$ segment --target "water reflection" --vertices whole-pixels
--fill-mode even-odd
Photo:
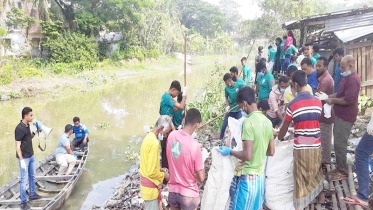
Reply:
[[[91,191],[94,183],[124,174],[132,164],[125,161],[125,152],[130,142],[137,151],[140,147],[142,139],[150,125],[154,124],[159,115],[159,106],[161,95],[167,91],[172,80],[177,79],[183,84],[183,76],[178,69],[174,71],[158,73],[129,79],[96,92],[75,92],[67,97],[53,98],[45,97],[20,99],[1,103],[0,115],[3,116],[0,122],[0,187],[19,175],[19,171],[15,155],[14,130],[21,117],[20,112],[24,106],[32,107],[36,118],[43,121],[48,127],[52,127],[53,131],[48,138],[46,152],[41,152],[37,147],[37,138],[33,143],[36,160],[39,161],[55,150],[56,145],[65,125],[72,122],[73,116],[79,116],[81,120],[90,130],[90,152],[86,168],[71,196],[62,209],[80,209],[89,191]],[[209,78],[210,72],[215,70],[214,63],[207,63],[192,67],[192,72],[187,74],[188,92],[188,100],[192,101],[194,96],[201,92],[204,85]],[[107,121],[111,126],[104,129],[96,125]],[[221,63],[226,64],[224,69],[228,70],[231,65],[226,60]]]

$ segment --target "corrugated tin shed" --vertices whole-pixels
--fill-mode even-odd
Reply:
[[[368,12],[370,13],[366,13],[358,15],[344,17],[333,19],[329,19],[325,21],[325,28],[324,32],[329,32],[347,29],[373,25],[373,12]]]
[[[327,20],[331,19],[344,18],[342,17],[354,16],[363,14],[373,12],[373,7],[369,7],[367,8],[356,9],[350,10],[340,11],[336,12],[318,15],[310,16],[300,20],[294,21],[290,21],[283,24],[283,28],[287,29],[288,30],[298,29],[303,25],[324,25]]]
[[[369,25],[371,26],[365,26],[353,28],[348,29],[344,30],[335,31],[334,34],[344,43],[350,42],[373,33],[373,25]]]

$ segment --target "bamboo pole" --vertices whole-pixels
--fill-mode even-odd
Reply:
[[[184,86],[186,86],[186,56],[187,58],[186,53],[187,38],[186,34],[185,33],[184,38]]]
[[[210,120],[199,127],[200,128],[201,128],[213,122],[226,114],[228,112],[225,112],[220,115]],[[229,112],[237,108],[238,107],[240,106],[238,105],[235,106],[228,111]]]

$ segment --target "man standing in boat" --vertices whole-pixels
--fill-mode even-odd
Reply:
[[[78,117],[74,117],[73,120],[74,125],[73,128],[73,133],[75,133],[75,137],[73,141],[72,142],[72,149],[76,148],[74,147],[79,147],[81,151],[84,151],[84,147],[88,144],[89,140],[88,138],[89,132],[87,128],[84,124],[80,123],[80,118]]]
[[[186,97],[187,87],[184,87],[182,92],[182,99],[180,103],[177,102],[174,98],[178,96],[179,92],[181,92],[181,87],[180,82],[175,80],[171,84],[169,90],[163,94],[161,100],[160,105],[160,109],[159,111],[160,115],[167,115],[171,117],[172,119],[174,116],[174,108],[175,108],[179,110],[184,110],[186,99]],[[167,135],[164,135],[163,139],[161,142],[161,150],[162,150],[161,154],[162,158],[161,163],[162,168],[168,168],[167,156],[166,155]],[[172,125],[172,130],[176,130],[173,124]]]
[[[15,129],[16,152],[16,156],[18,159],[21,177],[20,180],[20,187],[21,209],[24,210],[29,210],[30,208],[27,203],[27,195],[26,190],[27,180],[29,183],[29,200],[35,200],[43,198],[36,193],[35,182],[36,167],[33,148],[32,142],[32,138],[35,136],[35,132],[31,132],[29,123],[33,121],[33,115],[31,107],[24,107],[22,111],[22,119]]]
[[[140,153],[140,188],[141,194],[145,204],[145,210],[158,210],[158,205],[161,200],[160,190],[162,185],[163,180],[169,181],[169,177],[168,170],[164,168],[160,168],[159,151],[159,147],[160,145],[158,140],[162,140],[163,136],[167,135],[171,132],[171,128],[172,122],[170,117],[166,115],[162,115],[157,121],[155,126],[152,131],[147,134],[142,143]]]
[[[60,136],[55,153],[56,160],[59,166],[60,166],[59,170],[58,175],[69,175],[72,171],[74,167],[76,162],[76,158],[71,148],[70,143],[69,137],[73,132],[73,128],[71,124],[67,124],[65,127],[65,132]]]

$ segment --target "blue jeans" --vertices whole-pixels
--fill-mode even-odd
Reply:
[[[370,181],[369,172],[369,167],[368,160],[370,154],[373,153],[373,136],[368,134],[366,131],[365,133],[361,139],[355,151],[355,160],[357,176],[359,188],[358,189],[358,198],[364,201],[369,201],[369,192],[370,194],[369,185]]]
[[[220,134],[220,138],[221,140],[224,139],[224,136],[226,128],[228,124],[228,118],[231,117],[236,118],[234,119],[239,119],[243,116],[242,115],[241,111],[237,111],[239,112],[230,112],[226,114],[223,122]]]
[[[20,193],[21,203],[25,203],[27,202],[27,198],[26,189],[27,191],[26,185],[28,181],[29,183],[29,188],[30,196],[32,196],[36,194],[35,187],[35,178],[36,170],[35,172],[36,167],[34,155],[29,158],[24,158],[23,160],[25,161],[26,165],[26,170],[22,169],[21,166],[20,161],[18,158],[18,162],[21,173],[20,188]]]

